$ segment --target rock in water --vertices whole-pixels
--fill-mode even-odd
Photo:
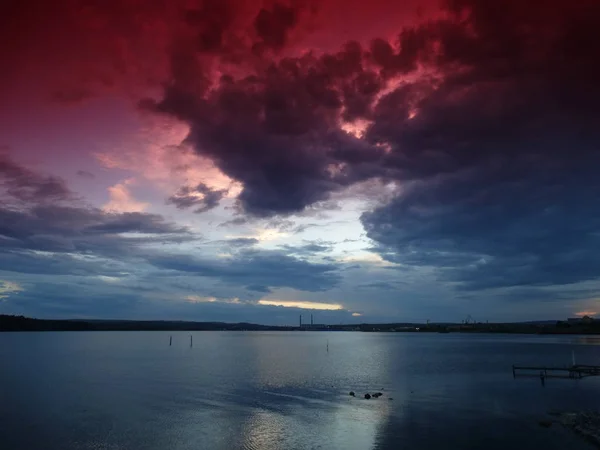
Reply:
[[[365,399],[370,399],[371,397],[372,396],[368,393],[367,392],[364,396]]]
[[[353,391],[351,391],[350,390],[349,395],[354,397],[355,396],[355,392]]]

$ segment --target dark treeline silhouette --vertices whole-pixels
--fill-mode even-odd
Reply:
[[[289,329],[284,327],[268,326],[244,323],[199,322],[177,321],[141,321],[119,320],[53,320],[29,318],[22,316],[0,315],[0,331],[175,331],[179,330],[183,331],[238,330],[278,330]]]
[[[447,323],[431,323],[423,324],[409,323],[320,325],[299,327],[295,326],[272,326],[247,323],[203,322],[181,321],[151,321],[78,319],[74,320],[57,320],[39,319],[10,315],[0,315],[0,332],[5,331],[220,331],[351,331],[374,332],[433,332],[446,333],[453,332],[545,334],[600,334],[600,320],[576,321],[547,321],[512,323],[485,323],[479,322]]]

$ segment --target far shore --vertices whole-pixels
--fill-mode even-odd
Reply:
[[[600,334],[600,320],[562,321],[549,321],[510,323],[482,323],[478,322],[448,323],[425,323],[349,324],[327,325],[281,326],[239,323],[183,321],[96,320],[88,319],[59,320],[39,319],[20,316],[0,315],[0,332],[39,331],[301,331],[345,331],[368,332],[440,333],[506,333],[510,334],[591,335]]]

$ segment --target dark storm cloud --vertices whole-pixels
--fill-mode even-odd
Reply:
[[[235,8],[234,2],[227,0],[220,1],[204,1],[199,8],[185,11],[184,18],[186,22],[196,33],[196,43],[198,51],[217,51],[223,47],[227,30],[231,24],[234,13],[233,8]]]
[[[161,216],[141,213],[109,213],[93,208],[66,207],[54,205],[35,206],[27,210],[13,210],[0,208],[0,248],[10,252],[21,251],[38,251],[60,253],[74,253],[112,256],[130,254],[138,245],[152,243],[159,237],[161,242],[180,242],[196,238],[184,228],[165,221]]]
[[[285,45],[288,32],[297,22],[297,11],[293,8],[276,2],[270,9],[262,8],[256,17],[254,23],[255,30],[264,45],[276,49],[280,49]]]
[[[300,212],[307,206],[327,199],[331,192],[373,175],[379,171],[377,164],[385,150],[346,133],[339,128],[339,116],[344,110],[343,97],[349,97],[354,91],[357,104],[378,92],[377,76],[362,67],[363,50],[354,42],[338,53],[318,58],[309,55],[297,58],[284,58],[279,62],[270,63],[267,70],[238,80],[224,75],[209,96],[200,97],[191,95],[185,86],[177,83],[170,85],[163,100],[155,107],[160,112],[171,114],[188,123],[191,129],[187,140],[202,154],[211,158],[224,173],[242,183],[244,188],[238,198],[245,211],[260,216]],[[353,109],[352,116],[362,114]]]
[[[249,284],[271,287],[287,287],[314,292],[327,290],[336,286],[340,280],[336,266],[329,264],[314,264],[288,255],[282,252],[261,250],[245,250],[236,254],[231,258],[207,260],[181,254],[164,254],[148,255],[147,261],[158,268],[181,272],[191,273],[199,276],[219,279],[225,283],[244,286]]]
[[[203,213],[218,206],[223,197],[227,194],[227,190],[218,190],[209,188],[206,184],[201,183],[194,187],[186,186],[181,188],[172,196],[168,198],[167,203],[170,204],[174,204],[177,208],[182,209],[195,208],[193,213]],[[195,195],[200,194],[201,196]]]
[[[375,176],[398,182],[399,197],[361,217],[367,232],[385,259],[418,268],[435,268],[440,279],[473,294],[473,290],[523,287],[523,296],[533,288],[595,279],[600,269],[595,257],[598,252],[598,176],[600,133],[600,64],[597,31],[600,4],[595,0],[543,2],[539,0],[447,0],[443,18],[400,30],[396,40],[377,39],[366,47],[354,41],[331,53],[286,51],[298,27],[298,9],[271,3],[250,16],[243,31],[236,30],[237,13],[231,2],[203,2],[182,12],[177,4],[174,31],[164,8],[139,21],[135,2],[96,2],[82,28],[89,24],[109,24],[80,40],[59,32],[64,25],[45,16],[50,33],[37,32],[39,21],[26,27],[29,10],[6,24],[10,32],[0,46],[31,58],[11,36],[22,26],[33,39],[45,37],[75,44],[69,59],[78,62],[91,53],[110,75],[132,73],[136,83],[146,86],[136,70],[118,59],[136,54],[133,35],[146,29],[153,35],[169,30],[139,52],[149,51],[150,67],[157,71],[146,76],[164,81],[165,94],[159,103],[145,102],[156,111],[172,115],[191,127],[187,143],[242,186],[239,213],[267,217],[297,214],[328,200],[330,194]],[[224,261],[197,260],[185,255],[150,255],[136,251],[140,244],[196,238],[155,215],[112,215],[90,208],[39,207],[47,202],[69,200],[71,195],[60,180],[26,171],[0,159],[0,182],[10,197],[28,204],[1,208],[0,243],[7,255],[5,266],[74,273],[77,255],[95,254],[114,258],[132,254],[159,267],[209,277],[250,289],[280,286],[318,290],[337,285],[335,265],[314,265],[282,253],[241,252]],[[184,188],[171,202],[179,207],[211,208],[221,199],[213,192],[200,203]],[[340,119],[370,122],[361,140],[340,130]],[[65,256],[54,268],[38,254],[41,250]],[[292,226],[282,221],[279,229],[301,232],[312,224]],[[247,217],[237,217],[229,225],[249,224]],[[168,58],[157,57],[168,46]],[[154,234],[136,238],[123,234]],[[102,13],[115,8],[118,14]]]
[[[158,237],[161,243],[175,243],[198,239],[185,228],[169,222],[159,215],[142,213],[111,213],[84,205],[75,199],[61,179],[49,177],[21,166],[4,156],[0,167],[5,178],[3,195],[20,200],[16,205],[5,203],[0,206],[0,270],[26,273],[92,275],[96,274],[115,275],[123,271],[120,258],[134,255],[142,245],[155,243]],[[119,258],[119,262],[109,262],[109,258]],[[64,200],[70,200],[70,206],[65,206]]]
[[[220,170],[243,185],[243,189],[238,199],[244,211],[256,216],[268,216],[301,212],[308,206],[328,199],[330,193],[380,173],[378,162],[384,153],[384,149],[350,135],[339,128],[340,117],[351,120],[371,117],[373,100],[384,86],[380,76],[366,60],[368,53],[358,42],[349,42],[339,51],[320,56],[308,54],[297,57],[283,56],[274,60],[270,52],[256,51],[258,47],[284,50],[289,32],[299,26],[299,19],[304,7],[276,2],[260,9],[253,20],[254,34],[235,29],[234,22],[238,19],[231,2],[220,3],[217,7],[206,1],[201,8],[186,11],[185,18],[193,33],[198,33],[201,46],[194,51],[186,40],[174,42],[170,50],[170,76],[162,101],[152,107],[152,101],[140,102],[144,107],[172,115],[191,125],[187,140],[199,153],[212,159]],[[241,68],[230,75],[225,67],[214,73],[211,68],[215,61],[237,64]],[[185,192],[169,201],[185,207],[191,199]],[[211,52],[212,64],[206,60],[206,51]]]
[[[460,281],[463,288],[474,289],[503,286],[563,284],[597,278],[600,268],[596,255],[600,248],[600,237],[597,231],[600,224],[600,212],[593,206],[600,187],[592,173],[568,174],[576,179],[565,185],[563,173],[557,173],[543,181],[532,174],[526,179],[494,180],[494,174],[479,166],[476,173],[467,173],[460,177],[449,177],[412,188],[392,203],[362,217],[369,237],[380,244],[380,251],[388,260],[409,265],[438,267],[445,278],[451,281]]]
[[[62,179],[53,176],[43,175],[28,169],[16,163],[7,155],[0,152],[0,187],[3,188],[5,194],[19,201],[30,202],[34,202],[57,201],[71,199],[72,194]]]
[[[437,267],[443,279],[460,283],[462,289],[481,289],[493,287],[558,285],[596,279],[600,271],[597,255],[600,248],[600,210],[596,205],[600,187],[596,172],[600,159],[597,148],[600,144],[600,90],[593,80],[600,76],[600,63],[590,55],[600,52],[599,40],[591,39],[593,31],[592,17],[600,17],[598,2],[559,3],[556,8],[544,8],[540,2],[505,2],[501,5],[477,0],[456,0],[449,5],[458,18],[427,25],[419,30],[420,51],[446,75],[437,86],[417,84],[403,86],[383,98],[375,108],[373,124],[365,135],[372,142],[388,143],[392,149],[385,164],[396,169],[405,183],[402,194],[390,203],[362,216],[369,237],[379,244],[379,251],[390,261],[419,266]],[[436,43],[436,52],[428,50]]]

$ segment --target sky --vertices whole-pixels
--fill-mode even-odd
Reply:
[[[295,325],[300,313],[321,323],[460,321],[469,316],[478,321],[557,319],[600,312],[600,84],[599,2],[595,0],[410,0],[406,1],[312,0],[7,0],[0,21],[0,313],[46,318],[152,319],[218,321]]]

